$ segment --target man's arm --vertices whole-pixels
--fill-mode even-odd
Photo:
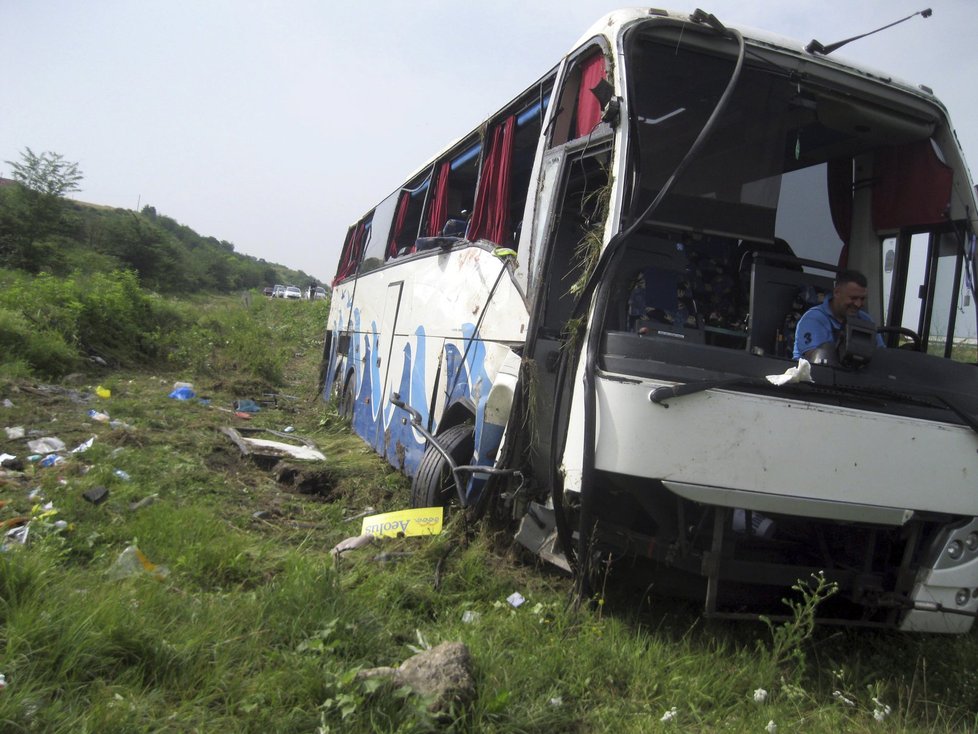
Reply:
[[[802,357],[809,359],[814,351],[824,344],[832,342],[834,338],[831,325],[828,319],[820,309],[816,307],[807,311],[798,322],[796,328],[793,358],[797,359]]]

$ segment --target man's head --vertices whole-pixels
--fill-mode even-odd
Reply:
[[[856,316],[859,310],[864,308],[868,292],[868,283],[866,277],[861,272],[853,270],[843,270],[837,275],[833,292],[833,297],[830,306],[834,316],[838,321],[843,322],[850,316]]]

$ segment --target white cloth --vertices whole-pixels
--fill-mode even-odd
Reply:
[[[790,383],[807,382],[814,382],[811,376],[811,365],[805,358],[800,358],[796,367],[789,368],[785,373],[777,375],[769,375],[765,378],[775,386],[779,386]]]

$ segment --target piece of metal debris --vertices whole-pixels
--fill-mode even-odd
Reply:
[[[331,549],[331,554],[335,559],[346,552],[360,548],[373,543],[375,539],[374,535],[367,534],[346,538]]]
[[[240,431],[230,427],[224,427],[220,429],[241,451],[246,456],[252,455],[279,458],[289,457],[300,460],[319,461],[324,461],[326,457],[322,452],[312,446],[310,442],[295,436],[295,440],[301,441],[303,445],[296,445],[272,440],[244,437]],[[268,431],[277,435],[278,432]]]

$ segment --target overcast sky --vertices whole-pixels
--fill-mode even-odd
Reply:
[[[133,209],[148,205],[205,235],[232,242],[238,251],[304,271],[327,282],[331,279],[347,226],[393,190],[433,154],[469,130],[552,67],[594,21],[608,11],[630,4],[608,0],[495,0],[483,2],[424,0],[279,0],[272,2],[209,0],[146,2],[140,0],[0,0],[0,47],[4,69],[0,86],[0,175],[7,177],[24,148],[61,153],[85,173],[79,200]],[[913,19],[835,53],[933,88],[950,111],[966,155],[978,161],[978,0],[932,0],[933,17]],[[661,6],[689,12],[701,6],[724,22],[760,28],[806,42],[814,37],[826,44],[874,29],[929,6],[920,0],[663,0]]]

